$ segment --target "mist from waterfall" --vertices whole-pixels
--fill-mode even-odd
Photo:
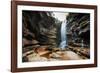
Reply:
[[[66,33],[67,26],[66,28],[67,24],[66,22],[68,22],[66,20],[62,22],[61,27],[61,42],[59,47],[63,50],[68,46]]]

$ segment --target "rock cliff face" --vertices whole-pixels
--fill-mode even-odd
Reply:
[[[57,39],[57,35],[55,34],[57,34],[57,30],[55,22],[55,20],[52,16],[51,18],[51,13],[49,12],[35,11],[23,11],[23,18],[22,16],[23,20],[23,52],[34,49],[34,50],[39,47],[43,46],[47,46],[49,48],[57,47],[57,42],[56,44]]]
[[[69,14],[66,19],[67,19],[68,23],[67,28],[67,30],[68,28],[67,33],[68,31],[67,36],[69,36],[69,41],[72,42],[73,41],[77,43],[81,43],[83,39],[83,43],[86,45],[88,46],[86,47],[89,47],[90,41],[90,14],[86,13],[69,13]]]

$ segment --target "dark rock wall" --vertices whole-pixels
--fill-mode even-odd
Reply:
[[[23,23],[22,21],[23,25],[23,38],[22,36],[23,40],[23,50],[24,48],[23,52],[33,49],[43,46],[47,46],[48,48],[52,48],[57,46],[57,42],[56,44],[57,38],[57,30],[55,22],[55,20],[52,16],[51,18],[51,13],[53,12],[49,12],[35,11],[24,11],[22,12],[23,18],[22,16]]]
[[[69,38],[70,42],[74,41],[76,43],[81,43],[82,39],[84,42],[83,43],[89,47],[90,43],[90,14],[86,13],[69,13],[69,14],[66,19],[67,19],[68,23],[67,28],[67,32],[68,30],[67,36],[69,36]]]

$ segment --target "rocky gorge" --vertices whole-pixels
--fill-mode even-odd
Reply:
[[[89,54],[90,34],[90,28],[89,20],[90,22],[89,14],[74,13],[70,13],[66,16],[67,24],[66,35],[68,38],[68,47],[64,47],[66,48],[63,50],[59,47],[61,40],[61,34],[60,36],[61,30],[61,26],[62,22],[57,19],[53,17],[53,12],[39,11],[22,11],[22,22],[23,26],[22,31],[23,36],[22,37],[22,51],[23,57],[22,57],[23,62],[40,61],[45,61],[62,60],[71,60],[88,59],[90,57]],[[84,48],[85,49],[80,49],[80,48]]]

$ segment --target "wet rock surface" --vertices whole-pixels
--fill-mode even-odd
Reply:
[[[31,53],[25,56],[24,54],[24,57],[27,57],[27,61],[29,62],[40,61],[55,61],[59,60],[57,61],[64,60],[81,60],[82,59],[81,56],[78,55],[72,51],[63,51],[51,52],[47,50],[42,51],[44,50],[40,51],[38,53],[34,52],[34,53],[29,52]]]

